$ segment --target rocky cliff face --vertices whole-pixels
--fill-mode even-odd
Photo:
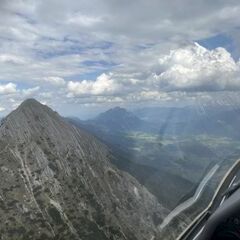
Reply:
[[[158,235],[157,226],[167,212],[148,191],[129,175],[116,169],[110,162],[111,155],[106,146],[84,131],[76,128],[64,121],[56,112],[32,99],[25,101],[18,109],[14,111],[2,121],[0,128],[0,238],[10,240],[15,239],[45,239],[96,239],[100,240],[111,239],[128,239],[132,240],[151,239]]]

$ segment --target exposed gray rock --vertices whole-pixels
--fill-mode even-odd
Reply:
[[[11,240],[16,239],[96,239],[100,240],[111,239],[130,239],[134,240],[153,239],[158,233],[157,227],[167,212],[149,192],[132,177],[126,173],[118,170],[110,163],[111,155],[107,147],[86,132],[67,123],[55,112],[33,99],[29,99],[22,103],[21,106],[4,119],[0,127],[0,231],[1,239]]]

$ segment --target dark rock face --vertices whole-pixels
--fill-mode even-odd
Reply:
[[[32,99],[24,101],[21,106],[4,119],[0,127],[0,234],[3,239],[32,239],[96,239],[100,240],[111,239],[130,239],[134,240],[151,239],[158,235],[157,225],[165,215],[166,211],[151,194],[132,177],[126,173],[118,170],[110,163],[111,155],[106,146],[84,131],[76,128],[64,121],[56,112]]]

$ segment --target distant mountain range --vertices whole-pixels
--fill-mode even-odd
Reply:
[[[82,127],[93,133],[95,133],[98,137],[105,134],[104,141],[108,136],[115,135],[120,135],[131,132],[136,131],[152,132],[156,132],[158,130],[149,122],[145,121],[141,119],[131,112],[123,108],[119,107],[116,107],[109,110],[98,115],[96,118],[83,121],[77,118],[67,118],[67,120],[77,126]],[[111,141],[115,139],[111,139]]]
[[[155,132],[157,131],[152,124],[146,121],[142,120],[136,116],[131,112],[119,107],[116,107],[109,110],[98,115],[96,118],[83,121],[77,118],[66,118],[67,121],[78,127],[83,128],[91,133],[104,142],[112,147],[116,147],[124,151],[126,150],[126,141],[128,141],[128,147],[133,146],[134,143],[126,139],[125,135],[131,132]]]
[[[94,239],[105,240],[126,239],[137,240],[150,239],[158,235],[158,225],[168,212],[147,189],[140,184],[134,177],[116,167],[111,162],[116,158],[105,145],[81,128],[77,128],[68,123],[54,111],[33,99],[25,101],[14,111],[3,119],[0,128],[0,226],[1,238],[6,240],[19,239],[45,239],[77,239],[90,240]]]
[[[93,126],[93,128],[99,131],[103,131],[108,132],[111,134],[117,134],[125,132],[134,131],[151,131],[155,130],[156,131],[157,130],[153,128],[152,124],[139,118],[131,112],[126,110],[126,109],[119,107],[114,107],[116,108],[109,109],[109,110],[98,115],[96,118],[85,121],[81,121],[78,119],[74,119],[78,122],[85,125],[85,127],[89,127],[91,130]]]
[[[76,118],[70,120],[74,120],[77,123],[92,131],[100,132],[110,134],[120,134],[124,132],[137,131],[147,132],[159,134],[160,136],[169,135],[176,135],[183,136],[197,134],[207,134],[236,138],[240,138],[240,108],[224,107],[216,107],[211,106],[207,107],[188,107],[180,108],[166,107],[144,108],[136,110],[132,112],[126,110],[126,109],[118,107],[113,108],[101,114],[95,118],[86,121],[82,121]]]
[[[152,133],[157,132],[152,123],[142,120],[132,113],[120,107],[116,107],[105,112],[93,119],[86,121],[82,121],[76,118],[67,119],[69,122],[78,127],[83,128],[93,134],[102,141],[106,143],[112,150],[113,154],[115,157],[112,161],[118,168],[127,172],[133,176],[158,198],[159,202],[163,204],[167,208],[171,208],[175,207],[179,200],[191,191],[195,186],[194,182],[188,179],[183,178],[182,176],[166,170],[161,167],[152,166],[143,161],[138,163],[137,155],[134,157],[135,153],[131,150],[135,145],[135,140],[132,140],[127,137],[129,133],[136,132]],[[169,162],[168,169],[171,165]],[[151,149],[152,145],[148,148]]]
[[[146,124],[145,122],[137,117],[132,113],[123,108],[117,107],[115,107],[103,113],[102,113],[93,120],[88,123],[98,124],[98,126],[113,132],[120,131],[120,132],[125,131],[137,130],[143,126],[147,125]]]
[[[119,168],[129,173],[145,186],[152,193],[153,193],[164,206],[170,209],[177,205],[180,199],[194,189],[207,170],[215,163],[219,163],[230,155],[238,150],[238,145],[236,141],[240,140],[240,110],[235,108],[228,108],[220,106],[195,107],[189,106],[190,107],[178,108],[167,107],[143,108],[131,112],[125,109],[118,107],[109,110],[92,119],[86,121],[82,121],[78,119],[68,119],[71,123],[90,132],[110,147],[115,157],[113,163]]]
[[[240,108],[233,106],[189,106],[187,107],[178,108],[170,107],[164,107],[144,108],[135,110],[134,113],[138,118],[148,122],[152,122],[158,130],[161,135],[166,134],[183,135],[204,134],[208,134],[228,137],[235,138],[240,138]]]

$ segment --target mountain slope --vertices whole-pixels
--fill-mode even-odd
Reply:
[[[161,161],[169,167],[166,169],[156,166],[161,159],[163,154],[162,148],[156,144],[150,144],[144,143],[149,152],[156,151],[155,146],[159,149],[156,155],[156,161],[151,161],[151,165],[156,162],[155,166],[149,166],[147,163],[149,157],[143,157],[146,163],[140,161],[142,152],[134,152],[134,147],[136,147],[136,143],[135,139],[128,138],[128,135],[136,129],[135,131],[144,131],[151,128],[140,128],[140,126],[147,126],[147,123],[136,118],[132,113],[128,112],[124,109],[119,108],[115,108],[101,114],[95,119],[88,121],[82,121],[75,118],[68,118],[67,121],[81,129],[83,128],[92,133],[102,141],[107,144],[112,151],[114,156],[111,160],[114,165],[119,169],[127,172],[138,180],[142,184],[153,194],[155,195],[160,203],[168,209],[173,209],[185,195],[190,193],[195,187],[195,183],[174,172],[169,171],[173,164],[169,161],[167,156],[165,161]],[[134,118],[137,124],[134,126]],[[138,124],[139,120],[143,124]]]
[[[109,145],[113,146],[117,146],[122,149],[126,149],[126,140],[129,147],[133,147],[134,143],[126,139],[126,135],[132,132],[154,132],[158,131],[152,124],[141,119],[136,116],[131,112],[123,108],[119,107],[115,107],[108,110],[98,115],[96,118],[84,121],[79,119],[75,117],[69,118],[65,118],[68,122],[79,128],[84,129],[100,139]]]
[[[4,119],[0,127],[0,212],[0,232],[3,239],[103,239],[149,239],[158,234],[157,226],[167,212],[157,201],[156,198],[152,195],[131,176],[116,169],[110,162],[111,154],[106,146],[84,131],[76,128],[65,122],[56,112],[32,99],[24,101],[21,106]]]

